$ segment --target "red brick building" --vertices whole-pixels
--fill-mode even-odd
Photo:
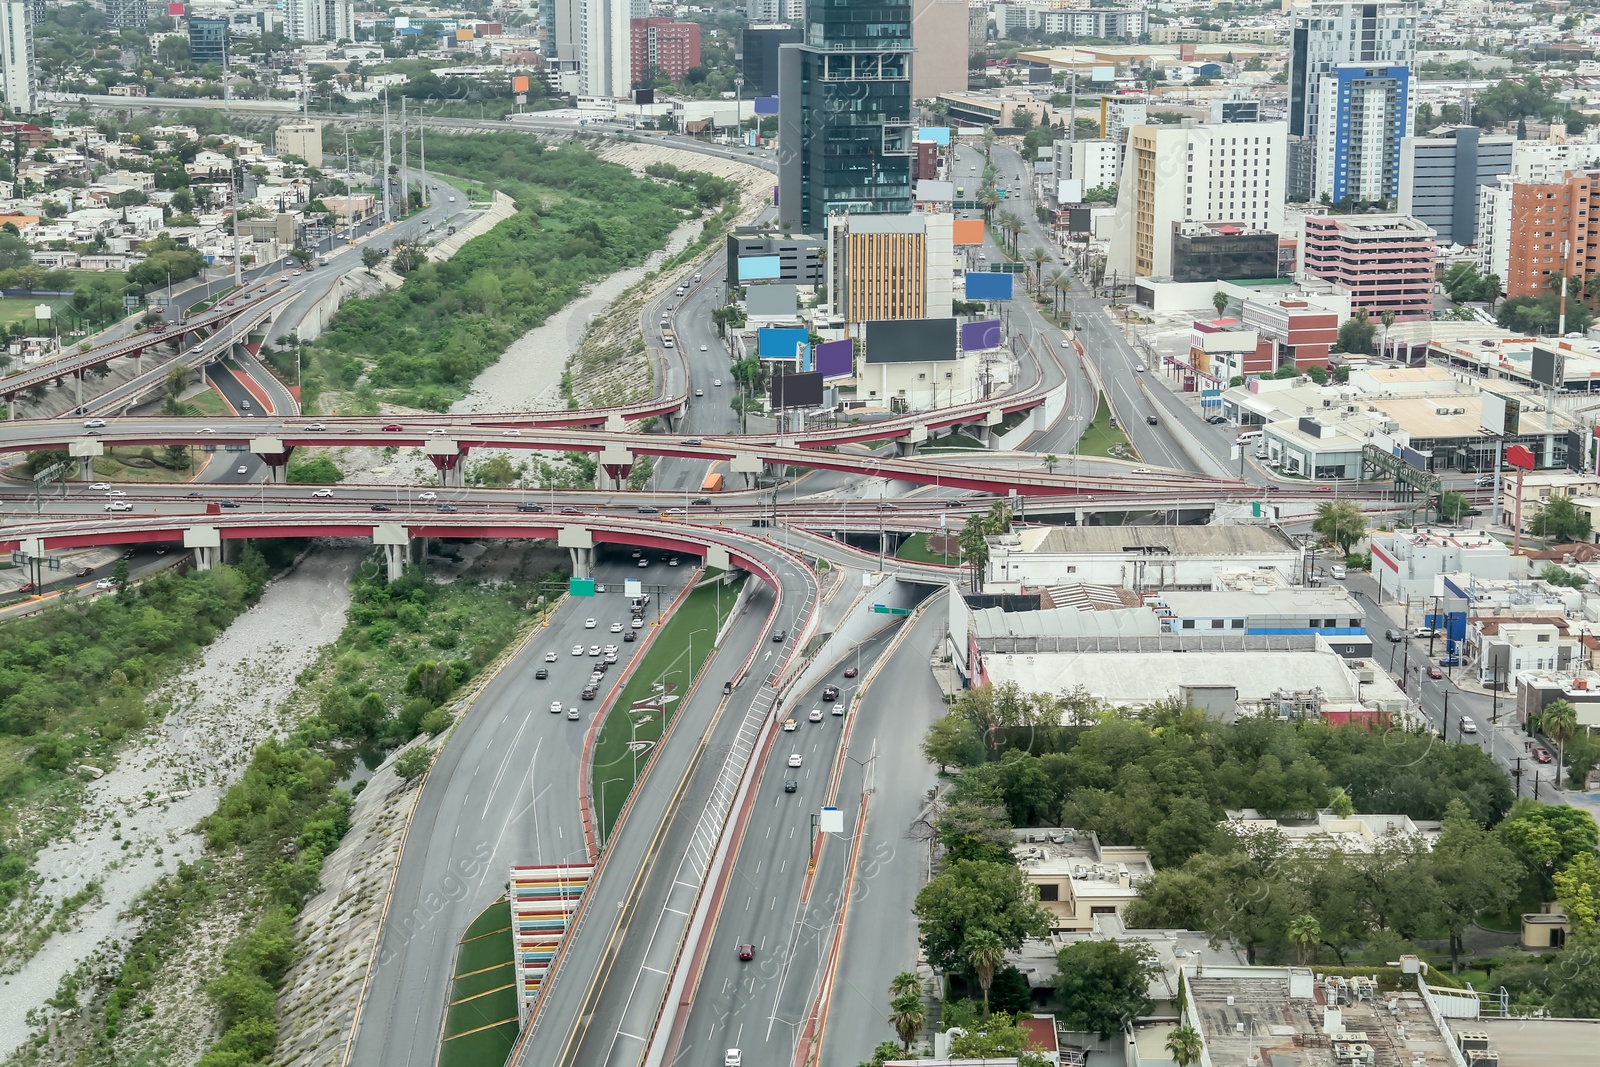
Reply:
[[[1600,267],[1600,172],[1567,173],[1564,181],[1546,184],[1516,183],[1512,185],[1507,276],[1503,282],[1507,297],[1542,296],[1550,292],[1556,274],[1588,276]]]
[[[636,86],[644,81],[648,70],[675,80],[682,78],[686,71],[701,64],[700,26],[695,23],[680,23],[664,16],[630,20],[631,46],[631,82]]]
[[[1289,298],[1274,300],[1250,298],[1244,302],[1241,318],[1245,326],[1258,332],[1258,348],[1251,365],[1263,373],[1291,364],[1302,371],[1313,365],[1326,367],[1332,346],[1337,342],[1341,320],[1339,314],[1313,305],[1304,300]]]

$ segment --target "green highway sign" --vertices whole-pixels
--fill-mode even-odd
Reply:
[[[592,597],[596,595],[596,581],[592,578],[580,578],[574,577],[569,579],[569,595],[580,597]]]
[[[874,613],[891,615],[896,616],[908,616],[912,611],[908,608],[891,607],[880,603],[875,603],[873,606]]]

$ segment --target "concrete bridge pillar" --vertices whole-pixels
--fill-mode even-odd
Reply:
[[[621,489],[630,475],[635,456],[630,450],[606,448],[599,453],[597,465],[597,489]]]
[[[93,480],[93,459],[104,454],[103,442],[93,438],[82,438],[69,442],[69,455],[78,462],[78,472],[81,479]]]
[[[424,452],[440,473],[441,483],[447,486],[459,486],[464,484],[464,461],[468,450],[456,441],[442,438],[429,438],[424,447]]]
[[[929,438],[929,432],[927,426],[919,425],[910,428],[906,435],[894,441],[897,456],[910,456],[916,453],[918,445],[926,442]]]
[[[662,424],[669,433],[678,433],[683,420],[683,413],[681,411],[667,412],[659,416]]]
[[[219,528],[211,526],[200,526],[184,529],[183,542],[185,548],[193,552],[198,570],[207,571],[222,561],[222,542]]]
[[[274,484],[283,483],[286,479],[286,468],[294,446],[285,445],[281,438],[273,437],[254,437],[249,440],[249,451],[260,457],[267,466]]]
[[[406,565],[410,562],[413,549],[413,540],[410,536],[408,528],[397,523],[379,523],[374,526],[372,535],[374,544],[382,549],[387,580],[393,582],[400,578]]]
[[[585,578],[592,577],[594,557],[593,553],[594,543],[592,532],[585,528],[573,526],[563,526],[558,528],[558,547],[568,548],[571,555],[574,577]]]

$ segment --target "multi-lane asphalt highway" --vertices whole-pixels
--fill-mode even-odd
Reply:
[[[847,680],[838,671],[792,697],[783,714],[796,728],[777,733],[765,761],[752,771],[758,775],[748,820],[712,931],[701,941],[704,954],[675,1054],[685,1062],[712,1063],[727,1049],[739,1047],[750,1063],[786,1064],[794,1061],[796,1044],[830,950],[843,899],[845,876],[860,805],[860,790],[836,789],[834,773],[846,732],[884,716],[888,705],[903,709],[897,698],[872,711],[856,701],[864,675]],[[836,805],[844,812],[845,832],[827,837],[814,875],[808,874],[813,852],[814,819],[824,805]],[[864,643],[857,661],[867,674],[900,629],[895,626]],[[851,736],[849,750],[871,759],[859,736]],[[821,698],[826,685],[840,689],[837,703]],[[744,945],[751,945],[752,959],[740,958]]]
[[[349,1063],[377,1067],[430,1067],[435,1063],[445,1007],[442,982],[452,971],[457,940],[473,917],[502,894],[510,865],[589,862],[578,802],[589,780],[582,760],[584,734],[647,642],[627,643],[610,625],[630,621],[622,580],[642,575],[625,550],[613,549],[594,571],[606,594],[566,600],[466,710],[427,779],[408,832],[379,951]],[[584,702],[579,695],[595,662],[586,649],[616,643],[620,661],[607,672],[599,699]],[[691,566],[665,567],[658,558],[646,580],[661,587],[654,595],[669,602],[698,570]],[[569,721],[565,708],[578,708],[582,718]],[[540,668],[551,673],[547,681],[534,678]]]

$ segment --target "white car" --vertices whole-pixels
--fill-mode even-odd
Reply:
[[[111,483],[97,482],[90,485],[89,487],[91,491],[108,491],[112,489]]]
[[[107,424],[105,420],[101,418],[95,418],[84,421],[84,428],[104,428]]]
[[[694,392],[694,397],[703,397],[703,390],[697,388]]]
[[[601,648],[597,645],[589,647],[588,654],[591,657],[599,657],[601,654]]]
[[[728,1049],[725,1053],[724,1063],[723,1067],[742,1067],[742,1053],[740,1049],[735,1048],[733,1049]]]
[[[547,651],[543,660],[548,663],[552,663],[557,661],[558,657],[556,652],[552,650],[553,651]]]
[[[1068,339],[1063,338],[1061,341],[1061,348],[1070,348]]]
[[[1478,729],[1474,720],[1468,717],[1462,716],[1460,728],[1462,733],[1467,734],[1476,734]]]
[[[603,647],[602,652],[609,655],[616,654],[619,652],[618,646],[614,644],[608,644]]]
[[[676,567],[680,565],[680,560],[676,557],[670,557],[667,562],[669,567]]]
[[[443,428],[436,428],[429,429],[428,434],[431,435],[444,435],[447,431]]]
[[[334,494],[331,488],[324,487],[313,492],[312,498],[332,498]]]
[[[304,429],[309,432],[326,432],[328,427],[324,424],[319,422],[315,422],[306,425]]]
[[[105,591],[115,588],[115,582],[109,578],[105,578],[98,580],[95,584],[95,588],[100,591]]]
[[[214,428],[209,427],[201,428],[199,432],[203,434],[213,434],[216,432]]]
[[[1146,371],[1147,369],[1145,365],[1141,363],[1136,365],[1136,372],[1142,373]]]
[[[418,495],[418,499],[425,501],[432,501],[437,500],[437,494],[431,491],[424,491]]]
[[[713,383],[714,387],[721,387],[723,381],[719,378],[716,378]]]
[[[803,759],[800,754],[796,753],[789,756],[787,762],[787,767],[796,768],[802,767]]]
[[[502,431],[502,436],[520,436],[520,430],[516,428],[512,428]]]
[[[640,568],[647,568],[649,565],[649,561],[646,559],[640,559],[636,565]]]
[[[641,628],[646,624],[642,618],[634,618],[630,624],[632,629],[637,629]]]
[[[121,497],[125,497],[127,492],[117,489],[110,489],[107,495],[114,498]]]
[[[550,713],[560,713],[563,709],[563,704],[561,700],[553,700],[550,705]]]
[[[248,474],[248,466],[242,464],[237,467],[236,472],[239,476],[244,476]]]
[[[705,343],[700,346],[700,352],[704,352],[708,351],[708,347]]]
[[[594,629],[597,625],[597,621],[593,618],[585,619],[584,628],[589,629]]]
[[[808,718],[810,722],[815,723],[823,721],[823,711],[819,708],[815,708],[810,711]]]
[[[126,501],[115,500],[105,504],[105,510],[109,512],[121,512],[133,510],[133,505]]]
[[[797,729],[797,721],[792,718],[787,718],[783,724],[782,728],[783,732],[795,732]]]
[[[582,645],[575,645],[572,649],[572,655],[576,657],[584,655],[584,649]]]
[[[619,622],[613,622],[610,626],[610,632],[614,633],[618,633],[622,632],[623,628],[622,624]]]
[[[1137,475],[1146,475],[1155,473],[1151,469],[1142,467],[1132,469],[1131,473]]]

